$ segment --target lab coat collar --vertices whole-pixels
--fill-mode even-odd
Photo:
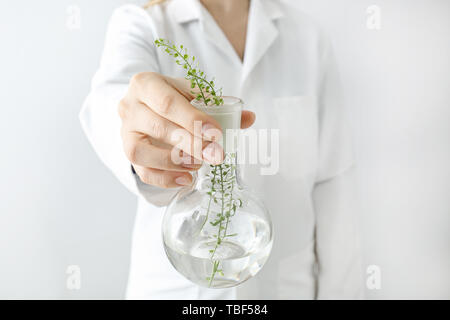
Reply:
[[[192,21],[199,20],[201,16],[200,6],[202,6],[198,0],[173,0],[169,8],[172,10],[175,21],[181,24]]]
[[[201,4],[199,0],[174,0],[172,8],[175,20],[179,23],[184,23],[201,19]],[[269,19],[273,20],[284,16],[279,6],[278,0],[251,0],[251,6],[256,2],[263,5],[265,13]]]
[[[278,0],[251,0],[252,2],[250,9],[248,25],[244,62],[241,80],[241,88],[251,72],[274,42],[278,36],[279,33],[275,21],[276,20],[283,17],[283,13]]]
[[[244,61],[243,66],[241,61],[233,48],[213,19],[202,5],[199,0],[173,0],[171,8],[173,12],[174,19],[179,23],[182,24],[198,20],[207,40],[214,45],[237,65],[242,68],[241,85],[278,36],[278,30],[274,21],[284,16],[280,7],[279,0],[251,0],[248,24],[246,44]]]

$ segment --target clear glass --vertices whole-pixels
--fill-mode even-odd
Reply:
[[[213,288],[223,288],[236,286],[257,274],[261,270],[270,254],[273,241],[273,230],[269,212],[262,202],[241,183],[235,147],[224,147],[225,153],[224,162],[220,165],[215,166],[204,164],[195,177],[193,184],[180,190],[167,207],[163,221],[163,240],[166,253],[174,268],[188,279],[201,286]],[[224,105],[211,107],[202,105],[196,100],[191,104],[209,114],[221,123],[225,138],[226,129],[240,130],[242,100],[232,97],[224,97]]]

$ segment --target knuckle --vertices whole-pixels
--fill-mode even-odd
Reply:
[[[132,76],[130,83],[131,88],[135,88],[139,90],[143,87],[153,79],[155,79],[159,76],[157,73],[153,72],[139,72]]]
[[[148,173],[142,173],[139,177],[144,184],[153,185],[152,179],[151,178],[151,174],[147,172]]]
[[[125,148],[125,153],[127,157],[131,163],[136,163],[137,159],[137,146],[135,143],[131,143],[129,144],[125,144],[124,150]]]
[[[158,139],[162,139],[166,137],[168,133],[168,127],[161,121],[155,120],[150,123],[150,128],[152,135],[152,137]]]
[[[145,184],[151,185],[152,184],[148,173],[144,172],[140,172],[139,174],[138,172],[139,179]]]
[[[129,104],[124,100],[126,99],[121,99],[118,106],[118,111],[119,115],[122,120],[126,119],[129,113]]]
[[[120,129],[120,133],[122,141],[123,146],[125,149],[125,142],[127,137],[128,131],[124,124],[122,122],[122,125]]]
[[[162,97],[159,104],[156,106],[158,110],[162,115],[166,115],[169,114],[173,106],[174,100],[174,96],[169,94]]]
[[[139,174],[138,175],[141,181],[145,184],[157,186],[165,189],[170,188],[170,180],[168,176],[162,172],[153,172],[149,169],[145,169],[144,171]]]
[[[170,187],[170,182],[167,175],[163,173],[161,174],[159,174],[157,179],[159,187],[166,188],[166,189]]]
[[[165,168],[169,168],[173,167],[173,164],[171,156],[171,152],[169,152],[164,154],[162,160],[162,164]]]
[[[146,72],[141,72],[132,76],[130,83],[133,86],[140,85],[148,76]]]
[[[135,74],[130,81],[129,92],[136,96],[140,96],[138,95],[145,90],[145,85],[148,78],[148,74],[144,72],[143,72]]]

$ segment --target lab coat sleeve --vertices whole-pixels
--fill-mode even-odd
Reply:
[[[164,205],[173,195],[175,191],[143,184],[137,176],[132,172],[131,165],[124,153],[120,132],[121,128],[121,121],[118,112],[119,101],[125,96],[130,80],[135,73],[152,71],[158,72],[159,68],[153,42],[155,38],[153,25],[150,17],[144,9],[133,5],[126,5],[115,10],[109,23],[104,48],[99,68],[92,81],[91,90],[83,105],[80,115],[80,119],[84,132],[101,160],[130,191],[145,198],[149,202],[159,206]]]
[[[318,116],[319,120],[319,161],[315,186],[312,194],[316,219],[316,251],[318,270],[318,276],[317,299],[361,299],[363,293],[362,264],[358,218],[359,212],[354,178],[355,168],[350,135],[340,94],[339,79],[336,66],[329,41],[325,40],[322,63],[322,75],[320,83],[319,106]]]

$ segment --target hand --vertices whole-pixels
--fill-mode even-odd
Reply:
[[[151,72],[146,72],[135,75],[130,82],[128,92],[119,104],[119,114],[122,121],[121,135],[125,152],[142,182],[164,188],[171,188],[192,184],[192,177],[189,171],[194,171],[199,169],[203,160],[212,164],[219,164],[222,160],[217,150],[223,150],[208,134],[213,129],[221,130],[220,124],[210,116],[192,106],[190,102],[194,97],[190,92],[190,82],[184,79],[175,79]],[[241,128],[248,128],[255,122],[255,114],[249,111],[242,111]],[[181,163],[175,163],[172,154],[175,145],[178,149]],[[194,121],[201,121],[202,125],[201,135],[194,131]]]

